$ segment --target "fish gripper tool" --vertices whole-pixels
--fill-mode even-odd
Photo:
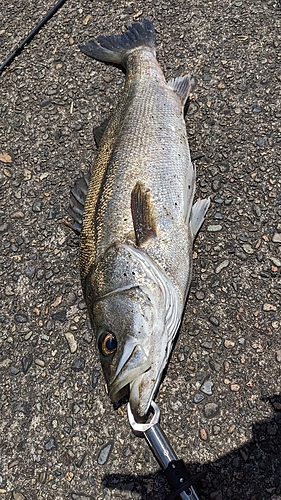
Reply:
[[[134,433],[138,436],[144,436],[150,447],[164,471],[165,476],[172,491],[164,500],[173,500],[179,497],[183,500],[200,500],[192,484],[197,481],[202,474],[197,474],[193,478],[187,469],[183,461],[178,459],[169,442],[165,434],[159,425],[160,411],[156,403],[152,401],[151,404],[153,415],[149,423],[136,423],[129,404],[127,408],[129,421]]]

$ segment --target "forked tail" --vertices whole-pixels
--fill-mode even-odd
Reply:
[[[128,54],[134,49],[138,47],[146,47],[151,48],[155,56],[155,31],[152,22],[148,19],[144,19],[141,23],[139,22],[133,23],[125,33],[121,35],[107,36],[98,36],[97,41],[91,40],[85,45],[80,45],[79,47],[83,53],[95,59],[102,61],[118,64],[125,65]]]

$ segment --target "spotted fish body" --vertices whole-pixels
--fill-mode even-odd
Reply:
[[[155,56],[155,35],[152,23],[147,19],[140,23],[134,23],[124,35],[97,38],[99,43],[92,40],[80,49],[95,59],[124,65],[126,72],[126,82],[120,100],[101,137],[98,156],[92,171],[83,215],[80,246],[80,269],[83,289],[92,325],[95,331],[103,369],[112,401],[117,401],[127,393],[136,421],[144,419],[160,382],[161,376],[171,352],[173,340],[179,327],[191,279],[193,240],[202,223],[210,200],[200,200],[192,206],[195,188],[195,169],[191,161],[183,113],[183,108],[191,88],[189,76],[178,77],[167,83]]]

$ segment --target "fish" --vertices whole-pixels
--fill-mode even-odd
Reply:
[[[155,31],[151,20],[145,19],[141,22],[134,22],[123,35],[101,36],[80,46],[81,51],[93,59],[124,67],[126,73],[125,84],[118,103],[109,119],[100,126],[95,135],[99,151],[88,180],[79,179],[72,190],[71,211],[74,221],[72,227],[80,236],[80,272],[83,291],[111,402],[117,402],[127,397],[136,422],[145,422],[173,347],[173,343],[180,326],[192,276],[192,252],[194,240],[202,224],[210,202],[209,198],[197,200],[194,204],[196,169],[191,160],[184,117],[184,107],[191,90],[192,82],[190,75],[179,76],[166,81],[156,57]]]

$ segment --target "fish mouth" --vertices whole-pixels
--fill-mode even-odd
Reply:
[[[127,386],[131,386],[137,378],[138,379],[144,373],[151,368],[151,363],[141,345],[137,343],[133,339],[129,339],[126,343],[126,347],[118,365],[115,376],[109,384],[109,395],[112,401],[118,401],[123,396],[122,389]]]

